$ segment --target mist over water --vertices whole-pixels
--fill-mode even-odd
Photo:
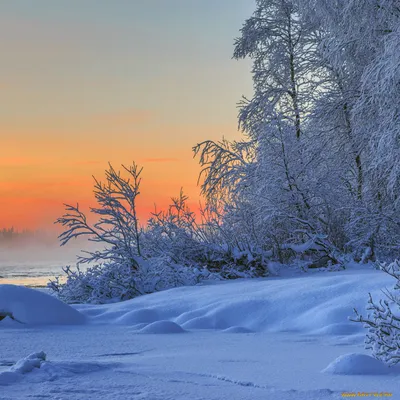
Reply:
[[[37,243],[26,243],[0,244],[0,284],[14,284],[28,286],[46,286],[49,280],[57,276],[61,276],[65,275],[61,268],[67,265],[75,266],[76,262],[76,256],[80,253],[81,249],[88,248],[87,242],[78,241],[77,243],[72,243],[65,246],[61,247],[56,243],[49,244]]]

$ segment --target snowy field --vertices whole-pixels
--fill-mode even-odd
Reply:
[[[378,297],[382,288],[394,286],[392,279],[381,272],[361,269],[332,273],[319,273],[288,278],[246,280],[174,289],[142,297],[126,302],[107,305],[78,305],[70,307],[43,293],[30,289],[6,285],[0,286],[0,311],[11,314],[16,320],[7,317],[0,321],[0,399],[48,398],[53,399],[254,399],[312,400],[343,398],[343,393],[368,393],[371,398],[376,393],[391,393],[393,399],[400,398],[400,368],[388,368],[369,356],[363,345],[364,328],[347,320],[354,307],[364,311],[369,292]]]

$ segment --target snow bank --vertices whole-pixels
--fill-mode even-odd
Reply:
[[[182,328],[182,327],[175,323],[170,321],[158,321],[148,325],[140,330],[141,333],[162,334],[178,333],[182,333],[185,332]]]
[[[44,363],[46,359],[46,355],[43,351],[38,353],[31,354],[27,357],[20,360],[7,371],[0,373],[0,385],[6,385],[19,381],[23,374],[28,373],[32,371],[36,368],[40,368],[43,363]]]
[[[384,385],[384,390],[398,397],[398,383],[399,371],[394,368],[387,369],[374,359],[360,354],[365,333],[362,325],[349,322],[346,317],[352,314],[353,305],[363,311],[368,299],[368,292],[378,296],[382,288],[393,285],[393,280],[380,271],[360,270],[355,273],[351,270],[326,274],[321,273],[300,277],[233,281],[203,286],[178,288],[141,297],[117,304],[95,305],[73,305],[89,320],[84,326],[25,329],[26,325],[19,324],[19,329],[0,329],[1,352],[0,357],[0,371],[9,368],[0,375],[0,397],[22,400],[31,397],[67,398],[73,400],[86,398],[123,399],[138,398],[170,399],[196,398],[217,400],[238,399],[261,400],[276,398],[287,400],[303,400],[340,399],[344,389],[350,392],[366,391],[371,393]],[[33,370],[28,373],[15,372],[9,367],[12,363],[28,354],[25,349],[36,349],[39,344],[52,360],[37,363],[31,360],[14,365]],[[5,321],[15,326],[16,322],[6,317]],[[174,334],[191,329],[196,330],[183,334]],[[354,354],[336,358],[347,353]]]
[[[250,333],[254,332],[246,328],[237,326],[233,326],[233,327],[228,328],[224,330],[223,331],[223,332],[230,333]]]
[[[143,323],[151,323],[157,321],[160,317],[159,313],[155,310],[149,309],[138,309],[140,310],[135,310],[127,313],[118,318],[116,322],[120,324],[125,324],[129,325]]]
[[[393,286],[393,279],[380,271],[367,269],[354,271],[345,271],[288,278],[274,278],[233,281],[210,285],[177,288],[140,297],[121,303],[96,306],[81,305],[76,307],[93,322],[111,324],[120,324],[139,327],[143,324],[152,324],[158,321],[171,321],[186,330],[219,330],[229,332],[278,332],[289,331],[314,335],[356,336],[364,333],[363,325],[348,321],[348,317],[354,316],[353,307],[363,312],[367,303],[369,292],[376,298],[382,297],[381,288]]]
[[[19,328],[23,326],[20,322],[18,322],[10,317],[11,316],[6,316],[4,319],[0,320],[0,327]]]
[[[20,381],[23,379],[31,383],[40,383],[48,381],[53,381],[57,379],[69,377],[76,375],[81,375],[96,372],[115,367],[116,363],[106,363],[74,362],[50,362],[46,361],[46,355],[43,351],[42,352],[34,353],[20,360],[5,371],[0,373],[0,386],[6,386]]]
[[[10,372],[20,373],[22,374],[30,372],[35,368],[40,368],[41,364],[46,360],[46,355],[43,351],[41,352],[31,354],[27,357],[18,361],[15,365],[10,368]]]
[[[10,285],[0,285],[0,313],[7,314],[11,314],[15,321],[25,324],[39,325],[58,324],[80,324],[86,321],[85,316],[75,309],[55,298],[45,293],[32,289],[20,286]],[[10,318],[8,317],[0,321],[0,327],[10,326]]]
[[[378,375],[387,374],[391,372],[390,368],[386,365],[380,361],[368,355],[355,353],[351,353],[339,357],[326,367],[322,372],[326,373],[342,375]]]

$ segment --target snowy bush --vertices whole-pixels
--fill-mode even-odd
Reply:
[[[190,268],[178,265],[161,258],[153,258],[148,260],[138,259],[140,269],[136,271],[132,270],[128,263],[124,264],[107,263],[90,267],[84,272],[77,266],[76,270],[69,267],[63,268],[67,276],[67,281],[63,283],[57,278],[49,283],[48,287],[52,289],[60,299],[68,303],[106,303],[122,301],[146,294],[175,287],[194,285],[205,279],[221,279],[217,274],[213,274],[204,269]]]
[[[128,263],[123,264],[107,263],[90,267],[84,271],[77,265],[75,269],[68,266],[63,269],[67,276],[66,283],[58,277],[48,283],[48,287],[61,299],[68,303],[107,303],[127,300],[142,295],[181,286],[190,286],[198,284],[206,280],[216,280],[259,277],[260,273],[259,268],[260,261],[256,259],[252,260],[248,254],[237,254],[236,258],[215,260],[209,264],[188,266],[177,264],[167,258],[156,257],[145,259],[138,258],[139,270],[133,270]]]
[[[177,264],[189,265],[196,264],[202,259],[207,251],[212,252],[213,250],[211,244],[213,237],[211,231],[207,231],[204,224],[198,222],[195,213],[191,211],[187,205],[188,197],[181,191],[179,197],[172,198],[172,202],[167,211],[159,211],[155,210],[149,220],[143,238],[145,245],[147,257],[167,257]]]
[[[186,203],[188,198],[181,192],[179,197],[172,199],[172,203],[166,212],[154,212],[148,223],[147,227],[143,233],[143,246],[149,259],[153,257],[169,258],[174,263],[190,267],[205,268],[211,272],[219,274],[223,278],[232,279],[240,277],[268,276],[267,259],[271,252],[264,251],[249,243],[239,240],[238,235],[234,235],[221,224],[222,215],[210,206],[205,209],[200,209],[200,219],[189,208]]]
[[[67,276],[66,283],[61,283],[59,278],[49,282],[48,287],[54,291],[60,299],[68,303],[103,303],[126,300],[134,297],[140,294],[139,282],[137,277],[127,265],[118,265],[107,263],[103,265],[97,265],[90,267],[85,271],[80,270],[79,263],[74,271],[69,265],[63,269]]]
[[[95,178],[94,193],[98,207],[91,207],[90,212],[97,221],[91,224],[84,212],[79,209],[79,205],[74,206],[66,204],[66,212],[62,217],[57,219],[56,223],[60,224],[66,229],[59,237],[62,245],[67,244],[70,240],[82,236],[87,237],[89,241],[100,244],[102,249],[94,251],[86,251],[78,257],[79,263],[100,263],[105,262],[125,264],[129,263],[131,268],[138,269],[138,264],[135,257],[141,256],[141,247],[140,243],[141,231],[136,212],[136,199],[140,192],[141,174],[142,170],[134,163],[128,167],[122,165],[123,169],[128,176],[124,177],[109,164],[109,169],[105,171],[106,182],[102,183]]]
[[[65,283],[58,278],[47,284],[60,298],[69,303],[100,303],[127,300],[140,295],[179,286],[196,284],[205,279],[230,279],[247,277],[264,276],[268,274],[266,259],[263,252],[257,250],[249,251],[227,245],[217,221],[218,215],[210,209],[201,211],[200,222],[186,204],[187,197],[181,192],[179,197],[172,199],[172,203],[168,210],[163,212],[154,212],[146,228],[140,227],[136,214],[136,198],[139,194],[141,169],[134,164],[130,167],[123,167],[127,177],[123,176],[110,165],[106,173],[106,184],[95,179],[95,196],[99,207],[89,209],[98,220],[90,225],[85,214],[76,206],[66,205],[66,214],[56,221],[67,228],[60,236],[62,246],[78,236],[87,236],[89,240],[103,246],[97,250],[87,251],[78,256],[78,262],[75,270],[69,266],[63,268],[67,278]],[[85,264],[90,266],[85,270],[80,267]]]
[[[369,313],[366,319],[355,310],[356,317],[353,321],[363,323],[368,330],[365,343],[367,349],[372,350],[373,356],[390,365],[394,365],[400,362],[400,298],[397,291],[400,290],[400,261],[397,260],[389,265],[384,264],[380,264],[380,269],[394,277],[397,281],[395,286],[392,291],[387,290],[383,292],[386,297],[378,302],[374,301],[370,293],[367,309]]]
[[[68,279],[64,285],[58,280],[50,282],[48,286],[58,294],[60,298],[74,302],[88,301],[92,302],[118,299],[122,300],[134,297],[142,292],[141,281],[139,275],[142,267],[138,261],[142,261],[140,240],[141,231],[136,213],[136,199],[140,192],[141,170],[134,162],[130,167],[122,166],[127,176],[125,177],[115,170],[110,163],[107,171],[105,184],[95,178],[94,192],[98,207],[93,207],[89,210],[96,217],[96,222],[90,223],[86,215],[76,206],[66,205],[66,213],[56,221],[67,229],[60,236],[61,245],[67,244],[70,240],[85,235],[89,240],[101,246],[98,250],[86,251],[79,255],[77,269],[73,271],[69,266],[64,269]],[[79,264],[95,264],[84,272],[79,268]]]

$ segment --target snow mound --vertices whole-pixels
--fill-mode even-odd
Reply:
[[[229,327],[229,326],[221,317],[220,319],[214,315],[210,314],[212,315],[207,315],[203,317],[197,317],[190,320],[186,322],[182,325],[185,329],[200,329],[198,330],[207,329],[225,329]]]
[[[378,375],[387,374],[390,372],[389,367],[382,362],[368,355],[355,353],[351,353],[339,357],[326,367],[322,372],[326,373],[342,375]]]
[[[131,326],[133,330],[139,330],[149,325],[147,324],[149,323],[138,323],[140,324],[136,324]]]
[[[142,296],[123,302],[97,306],[76,306],[79,310],[95,323],[129,325],[136,330],[141,329],[140,323],[151,324],[158,321],[172,321],[186,330],[236,330],[239,326],[254,332],[293,332],[326,336],[344,336],[356,338],[358,342],[366,335],[362,324],[349,321],[349,317],[354,316],[353,307],[363,312],[367,303],[369,292],[377,301],[383,296],[381,288],[393,286],[392,278],[379,270],[363,270],[361,280],[359,270],[352,270],[287,278],[271,278],[233,281],[214,284],[177,288]]]
[[[34,353],[20,360],[6,371],[0,373],[0,386],[6,386],[18,382],[23,378],[31,383],[37,383],[49,381],[53,381],[57,379],[96,372],[116,366],[118,364],[112,363],[105,364],[101,363],[75,362],[46,362],[46,355],[43,351],[38,353]]]
[[[14,319],[20,323],[36,325],[64,324],[72,325],[85,323],[85,316],[73,308],[57,299],[45,293],[32,289],[20,286],[10,285],[0,285],[0,311],[11,314]],[[9,323],[3,324],[0,321],[0,327],[9,325]]]
[[[40,368],[41,364],[46,360],[46,355],[43,351],[41,352],[31,354],[25,358],[18,361],[15,365],[10,368],[10,372],[14,372],[23,374],[26,373],[30,372],[35,368]]]
[[[354,323],[338,323],[334,324],[331,324],[326,326],[321,329],[316,330],[312,332],[314,334],[345,336],[354,334],[359,332],[358,326]]]
[[[223,331],[223,332],[230,333],[252,333],[253,331],[244,327],[238,326],[233,326],[224,330]]]
[[[135,310],[127,313],[118,318],[117,318],[116,322],[120,324],[133,325],[141,323],[152,323],[160,319],[160,317],[157,311],[152,309],[138,309],[140,310]]]
[[[7,385],[16,382],[20,379],[22,375],[30,372],[37,368],[40,368],[43,363],[44,363],[46,359],[46,355],[43,351],[38,353],[34,353],[20,360],[7,371],[0,373],[0,385]]]
[[[8,316],[1,320],[0,321],[0,328],[3,327],[16,328],[23,327],[23,325],[15,320]]]
[[[171,321],[158,321],[150,324],[140,330],[139,332],[143,333],[152,334],[163,334],[180,333],[184,333],[185,331],[181,326]]]
[[[118,364],[112,363],[104,364],[100,363],[92,362],[94,363],[86,362],[72,362],[65,361],[61,362],[45,362],[41,365],[40,370],[37,370],[37,374],[30,374],[29,380],[32,382],[36,382],[53,381],[57,379],[64,378],[72,377],[75,375],[80,375],[92,373],[115,367]]]

